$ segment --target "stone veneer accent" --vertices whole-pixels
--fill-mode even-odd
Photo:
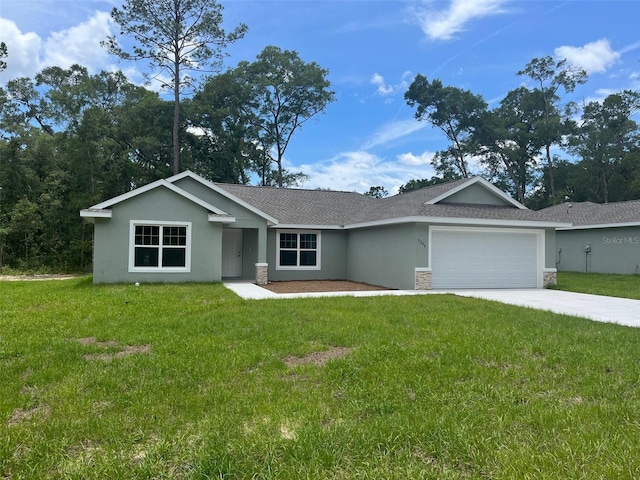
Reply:
[[[553,286],[557,284],[557,269],[553,268],[547,268],[549,269],[544,269],[543,274],[543,288],[548,288],[549,286]]]
[[[268,263],[255,263],[256,281],[256,285],[264,285],[268,283]]]
[[[419,267],[415,269],[415,290],[432,290],[432,275],[431,268],[427,267]]]

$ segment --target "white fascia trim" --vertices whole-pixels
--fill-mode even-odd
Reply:
[[[217,193],[252,212],[266,220],[272,225],[278,225],[278,220],[255,207],[220,187],[192,172],[188,170],[169,178],[165,181],[172,183],[187,177],[192,179],[211,189]]]
[[[569,230],[578,230],[595,229],[612,228],[635,227],[640,226],[640,222],[625,222],[627,223],[604,224],[587,225],[566,227],[558,228],[558,230],[566,231]]]
[[[208,216],[208,221],[210,222],[227,223],[235,223],[236,219],[235,217],[227,215],[218,215],[213,213],[209,213]]]
[[[98,210],[107,208],[119,203],[137,196],[159,187],[164,187],[217,215],[222,215],[229,216],[227,213],[182,189],[163,179],[161,179],[146,185],[93,206],[88,210]]]
[[[343,230],[346,226],[336,225],[326,225],[304,224],[280,224],[271,226],[269,227],[273,228],[281,229],[302,230]]]
[[[535,221],[513,220],[481,219],[450,217],[432,217],[412,216],[410,217],[400,217],[377,221],[366,222],[355,224],[345,225],[344,229],[351,229],[391,225],[403,223],[418,223],[441,224],[457,225],[480,226],[519,227],[548,228],[559,228],[568,226],[571,224],[557,222]]]
[[[478,176],[479,177],[474,177],[452,189],[424,203],[427,204],[436,204],[452,195],[461,191],[476,183],[479,183],[496,195],[519,209],[528,209],[524,205],[514,199],[499,189],[483,178]]]
[[[112,211],[107,209],[102,209],[98,210],[94,209],[84,209],[80,211],[80,216],[84,218],[94,219],[97,218],[112,218]]]

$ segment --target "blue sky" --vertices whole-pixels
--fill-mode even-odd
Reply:
[[[298,52],[303,61],[314,61],[327,70],[337,99],[324,114],[310,120],[294,137],[286,153],[287,168],[310,175],[304,187],[366,192],[373,185],[383,186],[391,193],[412,178],[429,178],[434,174],[429,162],[435,152],[447,145],[442,133],[417,120],[402,97],[417,73],[481,95],[494,107],[508,92],[527,81],[515,74],[534,58],[550,55],[588,71],[590,80],[565,99],[581,102],[603,99],[609,93],[627,89],[640,90],[640,3],[636,0],[579,0],[567,1],[485,0],[365,1],[223,0],[225,25],[231,29],[241,21],[250,27],[245,37],[229,48],[228,67],[244,60],[252,61],[267,44]],[[31,76],[48,65],[68,66],[77,62],[93,71],[118,68],[124,70],[132,81],[140,82],[143,63],[121,63],[106,54],[98,42],[117,30],[110,20],[110,9],[122,3],[118,0],[0,0],[0,39],[9,45],[8,69],[0,75],[0,85],[17,76]]]

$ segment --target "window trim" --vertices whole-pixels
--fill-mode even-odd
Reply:
[[[276,270],[290,270],[299,271],[304,270],[308,271],[313,270],[321,270],[321,231],[317,230],[304,230],[282,229],[278,229],[276,232]],[[296,250],[297,265],[293,266],[288,265],[280,266],[280,254],[281,250],[288,251],[293,251],[293,249],[287,248],[280,249],[280,238],[281,234],[296,234],[297,238]],[[316,265],[312,266],[300,266],[300,251],[316,251]],[[308,249],[301,249],[300,234],[312,234],[316,235],[316,247],[314,250]]]
[[[128,272],[133,273],[191,273],[191,222],[161,221],[139,220],[130,220],[129,237],[129,249]],[[160,243],[158,246],[159,251],[157,267],[135,267],[135,234],[136,226],[156,226],[160,227]],[[163,227],[186,227],[185,263],[185,267],[162,267],[162,250],[165,245],[162,245],[163,231]],[[175,248],[175,246],[168,245],[166,247]]]

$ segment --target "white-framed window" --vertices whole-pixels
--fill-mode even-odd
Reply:
[[[131,220],[130,227],[129,272],[191,272],[191,222],[175,222],[141,221]]]
[[[276,269],[283,270],[320,270],[321,266],[320,231],[312,231],[278,230],[276,239],[277,247],[277,262]]]

